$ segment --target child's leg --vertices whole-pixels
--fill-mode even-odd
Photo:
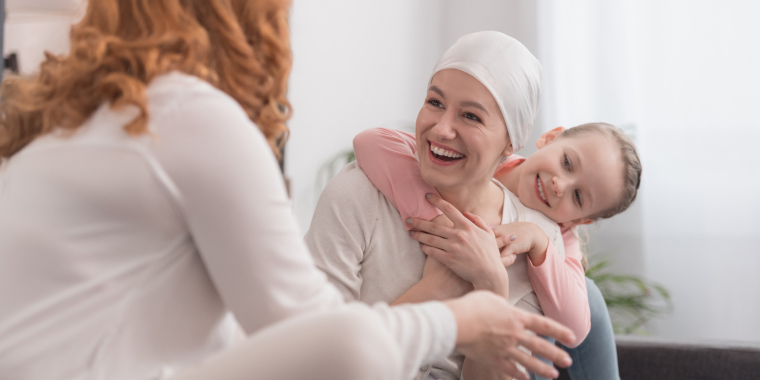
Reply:
[[[592,280],[586,277],[586,283],[590,308],[591,328],[589,334],[577,348],[564,348],[570,355],[573,361],[573,365],[567,369],[572,380],[590,380],[601,379],[620,380],[619,374],[615,339],[610,316],[603,297],[599,289]]]

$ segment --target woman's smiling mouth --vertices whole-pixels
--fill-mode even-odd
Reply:
[[[466,156],[454,150],[429,141],[429,155],[433,163],[444,166],[452,165],[452,164],[465,158]]]
[[[544,187],[541,180],[539,175],[537,175],[536,178],[536,192],[538,196],[543,202],[546,206],[550,207],[550,205],[545,195],[544,191]]]

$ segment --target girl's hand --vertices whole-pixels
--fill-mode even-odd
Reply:
[[[448,219],[453,223],[453,227],[415,218],[406,221],[416,230],[410,231],[410,236],[421,243],[423,252],[439,261],[465,280],[473,284],[475,289],[486,289],[508,297],[508,278],[501,259],[499,250],[494,233],[480,217],[467,213],[462,214],[453,206],[436,195],[428,194],[428,201],[441,210]]]
[[[526,253],[528,254],[532,264],[536,266],[543,264],[549,241],[548,237],[541,228],[534,224],[529,222],[515,222],[493,227],[494,232],[501,252],[501,258],[505,267],[514,263],[517,254]]]

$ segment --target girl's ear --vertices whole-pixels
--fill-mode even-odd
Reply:
[[[564,132],[565,128],[560,126],[545,133],[540,136],[536,142],[536,148],[541,149],[552,141],[556,139],[562,132]]]

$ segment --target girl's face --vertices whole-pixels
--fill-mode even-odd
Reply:
[[[506,125],[497,103],[485,86],[469,74],[455,69],[446,69],[435,74],[427,92],[425,103],[419,113],[416,123],[417,145],[423,179],[429,184],[441,189],[453,190],[470,186],[476,183],[490,180],[503,156],[512,154],[512,147],[507,135]]]
[[[517,195],[525,206],[540,211],[559,224],[586,224],[592,222],[588,217],[614,207],[623,191],[623,164],[619,150],[613,140],[600,133],[584,133],[576,136],[557,138],[565,130],[561,127],[543,134],[537,142],[538,151],[522,162]]]

